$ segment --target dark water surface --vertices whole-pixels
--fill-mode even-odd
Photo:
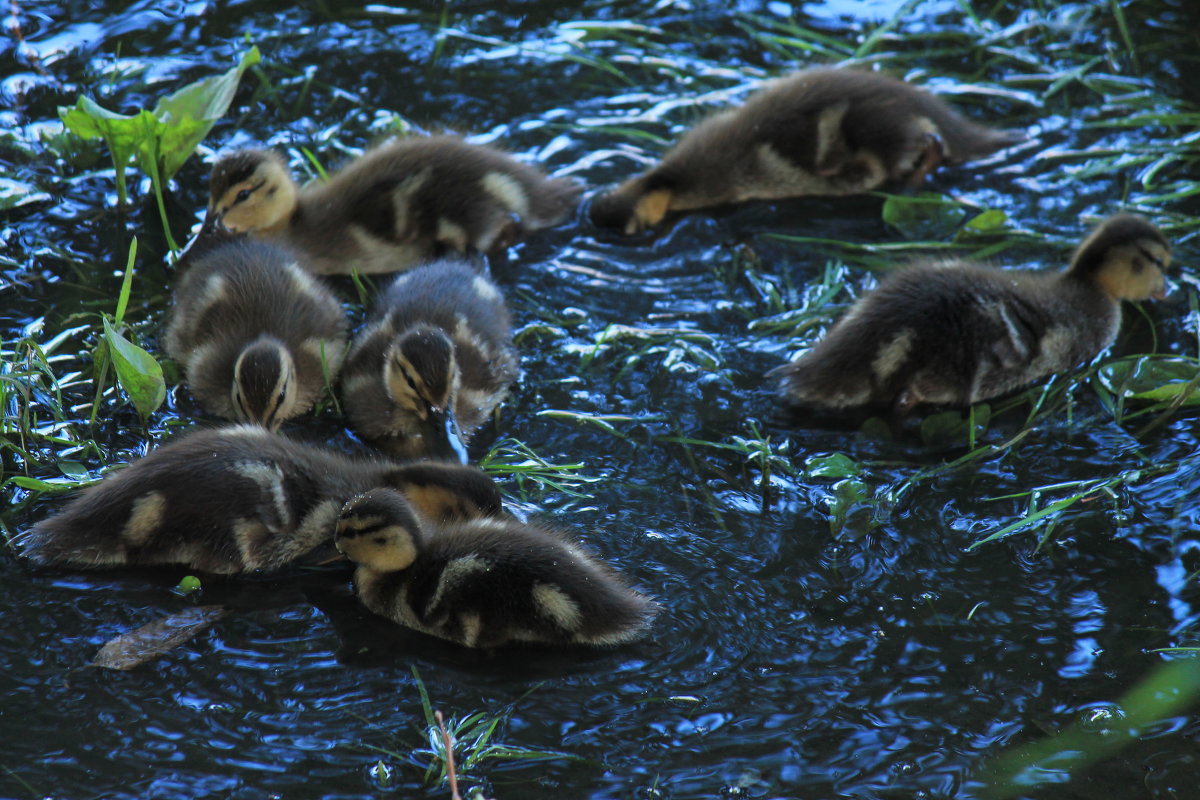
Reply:
[[[414,665],[435,705],[450,715],[505,714],[496,741],[564,755],[546,762],[485,761],[468,780],[496,798],[966,798],[985,758],[1083,719],[1118,726],[1123,710],[1111,704],[1167,657],[1152,650],[1197,643],[1197,419],[1184,413],[1143,434],[1144,417],[1119,423],[1085,380],[1002,455],[931,473],[969,449],[870,439],[850,425],[781,426],[762,375],[805,346],[893,253],[781,240],[779,233],[873,246],[920,236],[948,244],[962,224],[903,232],[884,223],[877,198],[761,205],[684,219],[657,239],[622,240],[575,221],[516,248],[498,272],[520,327],[524,375],[477,454],[496,444],[514,461],[512,437],[552,464],[582,463],[580,496],[504,481],[513,503],[569,525],[665,605],[651,638],[604,653],[508,652],[485,657],[386,626],[355,606],[344,573],[206,585],[199,600],[235,609],[198,640],[127,674],[83,668],[107,639],[198,601],[172,591],[183,572],[79,574],[37,570],[0,551],[0,796],[16,798],[269,798],[449,797],[447,788],[426,786],[416,749],[427,746]],[[232,64],[250,39],[263,50],[264,68],[246,76],[231,112],[179,174],[168,203],[177,239],[199,220],[213,151],[258,142],[286,149],[299,169],[303,147],[332,167],[402,124],[470,133],[598,188],[652,161],[677,132],[763,78],[854,54],[946,93],[975,118],[1032,132],[1033,141],[982,166],[940,172],[929,189],[1008,214],[1010,234],[966,243],[1016,241],[1003,263],[1057,268],[1094,219],[1126,207],[1142,211],[1168,230],[1185,271],[1197,258],[1199,20],[1190,0],[1065,4],[993,13],[994,3],[632,3],[466,2],[433,7],[245,2],[20,2],[0,48],[0,195],[22,200],[0,214],[0,331],[6,373],[22,336],[43,344],[70,330],[50,359],[63,386],[66,420],[55,425],[48,395],[5,396],[6,436],[33,456],[4,451],[4,472],[54,479],[75,460],[96,475],[202,416],[186,392],[173,392],[146,429],[126,401],[108,393],[94,434],[87,430],[97,313],[112,311],[131,235],[141,243],[129,321],[153,353],[172,278],[150,188],[131,170],[132,209],[117,210],[111,164],[102,145],[55,142],[56,110],[85,92],[122,113]],[[1071,783],[1030,795],[1058,798],[1199,797],[1198,720],[1179,715]],[[1126,331],[1113,353],[1197,353],[1197,291],[1183,281],[1168,301],[1126,313]],[[1039,551],[1044,525],[968,552],[971,543],[1029,513],[1028,498],[994,499],[1040,487],[1158,468],[1070,507]],[[829,263],[837,297],[796,340],[770,320],[813,294]],[[6,484],[10,533],[61,506]],[[335,413],[293,423],[291,433],[345,442]],[[1023,429],[1028,404],[982,433],[981,443],[999,445]],[[42,438],[20,440],[12,416],[31,406]],[[820,470],[833,453],[854,460],[857,477]],[[1046,504],[1079,490],[1047,490]],[[867,41],[900,10],[901,21]],[[800,40],[791,24],[821,35]]]

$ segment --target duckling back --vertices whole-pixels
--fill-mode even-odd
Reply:
[[[340,304],[330,291],[304,270],[293,253],[275,244],[239,238],[218,243],[190,261],[177,286],[166,332],[166,352],[183,367],[192,393],[207,410],[224,418],[254,421],[271,427],[312,407],[327,382],[337,376],[346,344],[346,322]]]
[[[371,150],[322,183],[310,184],[301,191],[298,208],[286,232],[287,239],[311,257],[311,268],[320,273],[378,273],[402,270],[441,256],[490,252],[509,246],[527,233],[558,224],[570,216],[582,188],[572,180],[547,178],[540,170],[492,147],[469,144],[458,137],[445,135],[402,139]]]
[[[964,261],[917,264],[887,277],[880,286],[860,299],[809,352],[777,371],[784,397],[792,405],[836,409],[860,406],[876,406],[905,412],[918,403],[967,405],[1023,387],[1036,380],[1092,358],[1116,337],[1120,305],[1093,284],[1070,279],[1065,275],[991,269]]]
[[[344,406],[354,428],[369,440],[405,457],[428,455],[415,441],[422,437],[425,409],[416,406],[429,401],[423,391],[451,392],[453,416],[465,440],[485,421],[506,394],[519,369],[512,338],[510,317],[499,287],[466,262],[447,260],[426,265],[399,276],[378,298],[369,321],[356,338],[345,365],[342,391]],[[438,388],[422,386],[420,399],[393,397],[385,378],[385,362],[398,339],[413,331],[439,331],[452,342],[453,369],[449,378],[454,386]]]
[[[844,195],[872,190],[890,180],[920,180],[941,161],[954,164],[981,157],[1019,139],[1015,135],[981,126],[956,113],[937,98],[905,82],[876,73],[846,69],[811,69],[772,82],[750,97],[743,106],[714,115],[687,133],[654,168],[593,201],[590,217],[598,226],[623,228],[628,234],[656,224],[670,211],[685,211],[756,199],[775,199],[805,195]]]
[[[395,493],[376,489],[348,503],[337,526],[338,548],[360,564],[354,581],[360,598],[370,610],[408,627],[470,647],[494,647],[517,641],[604,646],[632,641],[645,631],[658,608],[652,601],[630,588],[616,572],[554,529],[509,520],[479,519],[425,527],[397,506]],[[383,540],[398,529],[405,531],[385,546],[376,546],[366,539]]]
[[[32,527],[17,541],[24,555],[39,563],[84,568],[136,565],[179,564],[207,572],[230,574],[280,570],[331,539],[338,512],[346,499],[381,482],[389,465],[372,461],[357,461],[330,451],[293,442],[257,426],[243,425],[195,432],[168,442],[141,459],[106,476],[71,499],[64,510]]]

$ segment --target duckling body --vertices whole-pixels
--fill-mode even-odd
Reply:
[[[474,520],[440,526],[428,526],[397,492],[378,488],[348,502],[338,519],[335,546],[356,563],[355,587],[365,607],[402,625],[464,646],[490,648],[516,641],[610,646],[630,641],[646,630],[657,608],[652,601],[628,587],[616,572],[552,529],[506,520]]]
[[[324,388],[337,375],[347,345],[346,320],[339,302],[327,288],[298,265],[296,255],[274,244],[242,239],[220,242],[191,259],[176,288],[166,334],[166,350],[183,367],[191,392],[207,410],[224,418],[258,423],[272,429],[311,408]]]
[[[24,554],[39,563],[80,568],[177,564],[211,573],[230,574],[277,571],[331,542],[338,513],[348,499],[373,487],[387,485],[402,492],[426,518],[450,522],[470,517],[502,514],[499,494],[491,480],[479,470],[456,465],[401,465],[382,459],[356,459],[325,449],[296,442],[253,425],[239,425],[190,433],[173,440],[79,493],[62,512],[35,525],[17,540]]]
[[[512,340],[510,317],[501,292],[495,284],[465,262],[450,260],[431,263],[401,275],[380,295],[368,323],[354,340],[343,374],[343,404],[354,428],[367,440],[391,454],[407,458],[428,457],[465,460],[464,444],[494,411],[518,373],[518,359]]]
[[[1122,215],[1105,220],[1077,250],[1068,269],[1060,273],[1036,273],[994,269],[963,261],[932,262],[915,265],[888,276],[875,290],[861,298],[821,341],[797,360],[777,370],[785,399],[793,405],[837,409],[859,406],[890,406],[902,415],[921,403],[967,405],[1006,393],[1089,360],[1114,341],[1120,325],[1120,301],[1161,297],[1165,286],[1163,271],[1170,259],[1170,245],[1155,227],[1138,216]]]
[[[328,274],[395,272],[444,255],[486,253],[506,247],[528,232],[553,226],[565,220],[577,204],[580,188],[573,180],[548,178],[539,170],[491,147],[469,144],[455,136],[412,136],[372,149],[326,180],[297,188],[282,158],[267,150],[240,150],[216,163],[211,177],[209,214],[233,230],[282,239],[304,253],[312,271]]]
[[[744,105],[712,116],[685,134],[655,167],[595,200],[591,206],[591,218],[598,226],[619,228],[629,235],[658,224],[669,212],[682,212],[757,199],[766,200],[809,195],[847,195],[870,191],[890,181],[907,180],[917,185],[940,163],[956,164],[982,157],[1021,138],[1011,133],[991,130],[964,118],[936,97],[903,81],[879,73],[830,68],[806,70],[771,82],[750,97]]]

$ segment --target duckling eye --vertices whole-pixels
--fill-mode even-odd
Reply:
[[[1132,272],[1135,274],[1139,274],[1143,271],[1144,267],[1143,263],[1140,261],[1134,261],[1132,265]]]
[[[377,545],[382,546],[386,544],[386,539],[381,536],[379,537],[374,537],[373,542]]]
[[[244,188],[238,192],[235,199],[235,203],[240,203],[245,201],[249,198],[253,191],[253,188]]]

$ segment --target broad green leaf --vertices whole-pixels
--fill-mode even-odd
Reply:
[[[1007,215],[1003,210],[995,209],[989,209],[969,219],[964,225],[965,230],[977,233],[993,233],[998,232],[1006,226],[1008,220]]]
[[[965,410],[950,410],[929,415],[922,420],[920,428],[921,437],[924,444],[931,447],[941,447],[968,442],[971,437],[970,423],[971,419],[971,409]],[[975,436],[985,430],[990,418],[990,406],[982,402],[974,407]]]
[[[810,478],[845,478],[860,475],[862,470],[859,464],[844,454],[835,453],[828,456],[820,456],[809,459],[805,465],[805,475]]]
[[[1105,365],[1097,372],[1101,386],[1116,395],[1147,402],[1174,401],[1180,394],[1189,393],[1183,404],[1188,406],[1200,405],[1200,395],[1196,384],[1200,369],[1197,360],[1174,356],[1147,356],[1134,359],[1122,359]]]
[[[158,189],[174,175],[228,108],[244,70],[261,60],[257,48],[253,47],[242,56],[238,65],[225,73],[195,82],[161,99],[152,111],[142,110],[132,115],[123,115],[108,111],[90,98],[82,95],[73,108],[59,107],[59,115],[67,129],[84,139],[103,138],[108,145],[113,160],[121,203],[125,201],[125,171],[131,160],[136,158],[140,169],[154,180]]]
[[[891,195],[885,200],[882,211],[882,218],[884,222],[896,228],[910,238],[927,238],[938,239],[951,234],[960,223],[964,214],[962,207],[954,201],[939,194],[926,192],[913,196]]]
[[[146,417],[160,406],[165,398],[165,384],[160,366],[149,353],[126,339],[112,327],[106,317],[104,323],[104,336],[120,383],[141,416]]]
[[[83,482],[91,480],[91,476],[85,467],[80,462],[65,460],[61,460],[57,464],[60,471],[66,477],[74,481]]]
[[[161,99],[154,108],[154,115],[164,127],[160,135],[159,156],[163,180],[169,180],[178,170],[221,117],[225,114],[232,101],[241,78],[246,69],[260,62],[258,47],[251,47],[241,58],[239,64],[222,74],[197,81]]]

